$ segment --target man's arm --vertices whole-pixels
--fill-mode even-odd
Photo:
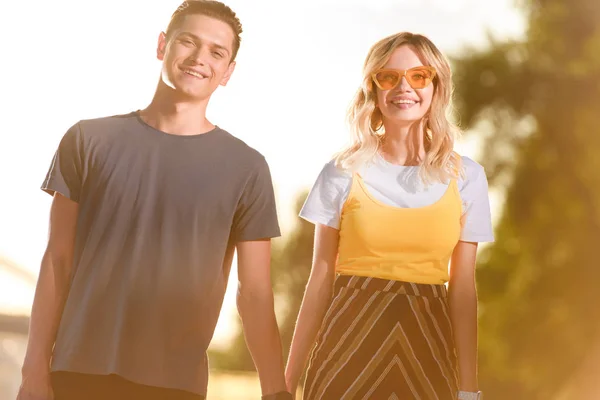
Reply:
[[[71,276],[78,210],[78,204],[68,198],[56,193],[53,199],[50,214],[49,240],[42,261],[31,313],[28,345],[22,371],[22,383],[17,400],[27,400],[31,399],[42,400],[53,399],[50,384],[50,363],[60,320],[69,289]]]
[[[238,264],[238,279],[237,306],[242,321],[246,342],[258,372],[263,395],[268,395],[285,391],[284,368],[281,340],[274,310],[274,299],[271,281],[270,267],[271,245],[270,239],[253,241],[242,241],[237,244]]]

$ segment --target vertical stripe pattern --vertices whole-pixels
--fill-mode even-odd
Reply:
[[[455,400],[458,388],[457,361],[450,321],[448,317],[446,289],[443,285],[420,284],[366,277],[339,275],[336,279],[334,297],[324,320],[311,356],[304,389],[304,400],[333,400],[376,399]]]

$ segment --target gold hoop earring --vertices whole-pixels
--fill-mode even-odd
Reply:
[[[372,112],[371,117],[371,128],[376,132],[380,130],[383,126],[383,122],[381,110],[376,106],[375,110]],[[377,119],[378,121],[377,125],[374,124]]]

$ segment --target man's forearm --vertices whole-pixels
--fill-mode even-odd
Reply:
[[[274,303],[272,294],[268,296],[238,293],[238,308],[242,321],[246,342],[258,372],[263,394],[271,394],[286,390],[284,375],[284,367],[281,341],[274,311]]]
[[[450,314],[458,357],[460,388],[461,390],[473,392],[478,390],[477,375],[477,297],[474,285],[460,285],[456,284],[449,287]]]
[[[52,261],[52,255],[47,251],[43,258],[33,303],[30,321],[28,345],[23,367],[23,375],[49,372],[49,366],[60,320],[68,294],[70,277],[70,268],[61,264],[71,262],[67,260],[57,263]]]

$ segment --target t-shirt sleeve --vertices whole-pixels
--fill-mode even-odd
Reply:
[[[263,158],[254,169],[246,184],[238,205],[234,218],[233,229],[233,238],[235,242],[244,241],[248,241],[271,238],[280,236],[280,230],[278,221],[275,197],[270,171],[266,159]]]
[[[331,161],[324,166],[310,192],[300,212],[300,217],[310,222],[315,224],[319,223],[336,229],[340,228],[341,213],[342,207],[348,196],[352,180],[351,174],[336,167],[334,161]]]
[[[491,216],[488,187],[488,183],[484,168],[473,160],[463,157],[463,161],[465,169],[466,178],[460,191],[463,205],[462,228],[460,240],[470,242],[494,242],[494,237]]]
[[[57,192],[74,201],[79,202],[81,194],[81,189],[83,185],[83,166],[84,160],[82,136],[79,123],[71,127],[63,137],[55,154],[49,169],[41,187],[40,188],[51,195]]]

